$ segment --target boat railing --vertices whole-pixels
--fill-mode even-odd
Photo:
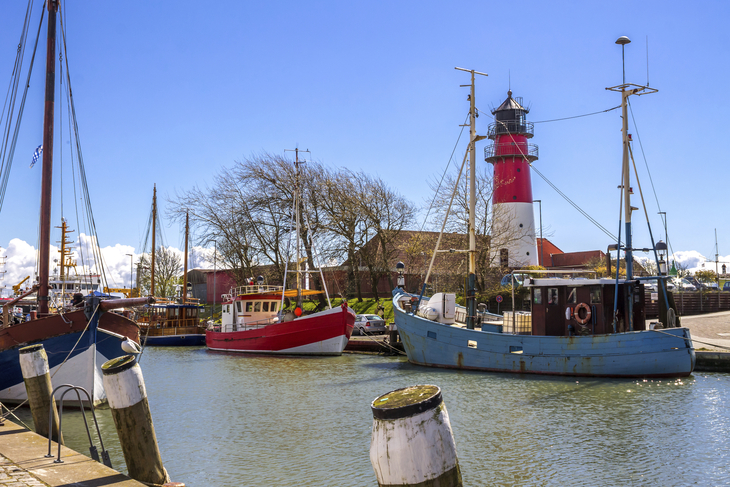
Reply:
[[[221,325],[221,332],[232,332],[259,329],[279,322],[279,317],[277,316],[264,319],[250,322],[229,324]]]
[[[226,294],[221,295],[224,299],[228,298],[230,300],[232,297],[247,294],[270,292],[283,291],[283,286],[263,285],[246,285],[233,288]]]

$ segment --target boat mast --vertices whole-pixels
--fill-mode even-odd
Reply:
[[[185,238],[184,263],[183,286],[183,295],[182,304],[186,304],[187,292],[187,287],[188,257],[188,249],[189,241],[188,243],[189,235],[189,214],[186,210]]]
[[[476,253],[475,216],[476,194],[476,165],[475,142],[486,137],[476,135],[475,80],[475,74],[487,76],[487,74],[456,67],[455,69],[471,73],[471,81],[470,85],[460,85],[470,87],[470,136],[469,151],[470,155],[469,172],[469,209],[468,232],[469,236],[468,265],[468,282],[466,300],[467,316],[466,323],[467,329],[473,329],[476,321]]]
[[[49,15],[48,19],[47,42],[46,77],[45,102],[43,133],[43,149],[40,217],[39,266],[38,314],[48,314],[48,297],[50,247],[52,188],[53,155],[55,84],[55,63],[56,15],[59,4],[59,0],[49,0],[48,5]]]
[[[630,198],[631,191],[630,180],[629,151],[630,136],[628,132],[628,98],[632,95],[639,96],[657,92],[658,90],[648,87],[625,82],[625,68],[623,68],[622,85],[606,88],[606,90],[620,92],[622,96],[622,139],[623,145],[622,168],[622,188],[625,228],[626,233],[625,240],[626,286],[626,297],[625,322],[629,331],[633,331],[633,309],[635,289],[633,284],[628,281],[633,281],[633,256],[631,218],[632,211],[639,208],[632,208]],[[622,67],[624,56],[624,46],[632,41],[626,36],[621,36],[615,43],[622,46]]]
[[[295,183],[294,200],[295,210],[296,232],[296,255],[297,269],[296,273],[297,285],[297,307],[301,309],[302,305],[302,286],[301,277],[300,254],[300,175],[298,154],[300,149],[296,148],[295,151]]]
[[[156,238],[156,224],[157,214],[156,191],[156,183],[153,187],[153,196],[152,219],[152,243],[151,266],[151,272],[150,295],[155,297],[155,260]]]

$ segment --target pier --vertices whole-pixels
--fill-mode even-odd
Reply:
[[[0,427],[0,485],[17,487],[36,486],[66,486],[71,485],[81,487],[103,486],[116,487],[144,487],[144,484],[131,479],[125,475],[94,460],[63,446],[61,448],[61,458],[64,463],[55,463],[55,457],[47,458],[49,440],[6,419]],[[58,445],[54,442],[54,453]]]

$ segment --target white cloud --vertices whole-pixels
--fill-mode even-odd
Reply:
[[[6,271],[0,283],[0,294],[7,295],[11,293],[12,286],[18,283],[27,276],[31,278],[23,284],[29,287],[36,278],[36,270],[37,250],[25,241],[15,238],[9,242],[7,249],[0,248],[0,257],[6,256],[4,269],[0,263],[0,273]],[[141,253],[136,253],[134,247],[127,245],[118,244],[102,248],[101,251],[109,287],[123,288],[129,286],[132,260],[135,266],[133,275],[136,279],[136,264],[141,257]],[[100,272],[92,251],[93,238],[82,233],[74,245],[73,258],[77,262],[76,270],[77,274],[96,273]],[[201,247],[193,247],[189,253],[189,269],[198,268],[213,268],[213,250]],[[51,245],[51,275],[57,264],[53,259],[58,259],[59,253],[59,247]],[[183,251],[173,247],[168,247],[182,260],[184,255]]]

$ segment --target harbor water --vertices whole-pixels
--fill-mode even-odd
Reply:
[[[440,386],[449,413],[464,483],[468,486],[660,485],[665,486],[730,485],[730,374],[698,373],[681,380],[603,380],[475,373],[412,366],[404,358],[346,354],[340,357],[314,358],[251,356],[209,352],[203,348],[147,348],[140,360],[163,461],[172,479],[190,487],[223,486],[377,486],[369,455],[372,420],[370,402],[378,395],[409,385],[432,384]],[[62,429],[67,445],[88,455],[88,442],[79,411],[65,411]],[[115,469],[126,470],[109,408],[96,411]],[[21,420],[31,423],[29,409],[20,409]]]

